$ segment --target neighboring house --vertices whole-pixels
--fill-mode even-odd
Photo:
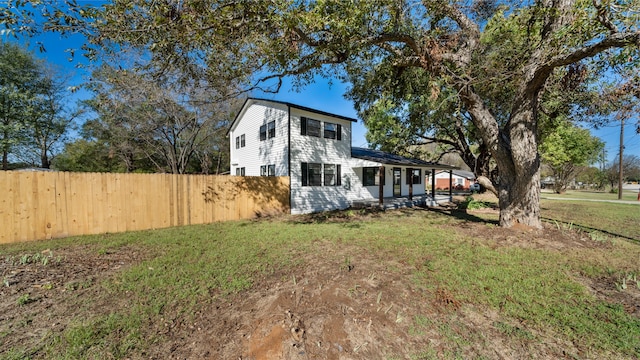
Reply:
[[[471,185],[475,183],[475,176],[472,172],[468,171],[460,170],[452,170],[451,179],[451,185],[452,189],[457,190],[470,190]],[[436,189],[443,190],[449,190],[450,186],[450,176],[449,171],[437,171],[435,176],[436,180]]]
[[[232,175],[245,176],[288,176],[290,180],[290,195],[291,213],[296,214],[348,208],[355,202],[383,197],[401,197],[426,194],[425,175],[437,169],[453,169],[449,166],[401,157],[374,150],[351,147],[352,125],[355,119],[280,101],[250,98],[245,103],[228,130],[231,145],[230,162]]]
[[[551,176],[544,177],[546,178],[541,179],[541,183],[540,185],[542,189],[549,188],[553,188],[555,184],[555,178]]]

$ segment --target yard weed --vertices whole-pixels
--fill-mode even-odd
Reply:
[[[18,297],[17,302],[18,306],[23,306],[33,302],[36,301],[29,293],[25,293]]]

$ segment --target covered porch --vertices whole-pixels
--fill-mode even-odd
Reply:
[[[353,147],[352,152],[352,160],[350,165],[359,178],[363,188],[358,197],[351,199],[352,206],[357,207],[375,206],[386,209],[413,206],[435,206],[440,202],[447,202],[452,200],[451,190],[447,195],[436,195],[436,171],[447,171],[451,183],[452,171],[459,168],[453,166],[404,157],[376,150]],[[450,191],[453,186],[449,186]]]
[[[435,199],[431,194],[424,194],[420,195],[415,195],[410,198],[408,196],[404,197],[384,197],[381,203],[379,199],[366,199],[353,201],[352,208],[360,209],[363,208],[371,208],[378,207],[383,210],[404,208],[411,207],[434,207],[440,204],[452,201],[452,197],[449,195],[435,195]]]

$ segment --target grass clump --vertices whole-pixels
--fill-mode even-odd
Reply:
[[[618,235],[633,239],[640,241],[640,206],[631,204],[596,202],[566,201],[549,200],[541,200],[541,213],[543,218],[567,223],[571,223],[588,229],[592,232],[598,231],[600,233],[605,232],[614,235]]]
[[[41,252],[37,252],[33,254],[11,255],[7,255],[5,259],[5,263],[12,265],[26,265],[33,264],[45,266],[52,264],[59,264],[62,259],[60,256],[54,257],[52,250],[45,250]]]
[[[459,203],[459,208],[463,210],[475,210],[487,208],[491,208],[495,207],[495,203],[488,201],[477,200],[472,196],[467,196],[463,202]]]

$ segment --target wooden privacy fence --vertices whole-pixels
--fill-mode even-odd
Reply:
[[[262,215],[289,211],[289,177],[243,177],[200,175],[94,173],[0,171],[0,243],[48,239],[76,235],[110,233],[251,218]]]

